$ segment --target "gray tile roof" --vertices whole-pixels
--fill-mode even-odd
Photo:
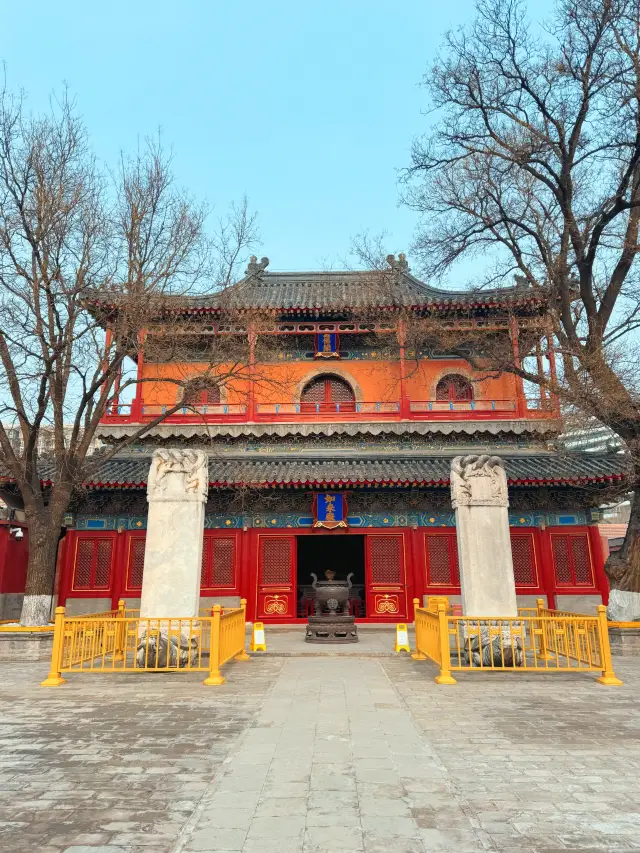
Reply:
[[[369,484],[373,485],[399,484],[448,485],[451,456],[423,456],[409,459],[401,458],[335,458],[329,459],[286,457],[263,459],[248,457],[227,459],[209,458],[209,483],[215,487],[233,486],[243,484],[254,486],[320,484]],[[514,484],[542,485],[555,483],[572,484],[603,482],[624,478],[626,470],[624,457],[619,454],[550,453],[512,456],[503,456],[509,481]],[[146,486],[150,457],[141,455],[116,457],[106,462],[88,479],[87,485],[94,488],[120,486],[132,488],[142,488]],[[54,476],[54,471],[44,464],[41,476],[46,483]]]
[[[221,291],[207,295],[187,298],[176,297],[176,303],[187,307],[193,313],[222,310],[279,309],[285,313],[360,310],[371,308],[415,307],[464,308],[509,304],[514,306],[547,301],[545,296],[541,291],[535,292],[527,285],[518,284],[513,287],[490,290],[453,291],[434,288],[421,281],[408,272],[392,275],[374,272],[349,271],[331,272],[264,272],[258,275],[250,275]],[[95,300],[88,300],[88,304],[117,305],[117,295],[104,291],[96,294]]]

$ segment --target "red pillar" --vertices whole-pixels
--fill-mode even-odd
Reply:
[[[62,548],[62,555],[60,561],[60,572],[58,584],[58,599],[57,606],[66,606],[66,601],[71,589],[72,581],[73,563],[76,551],[77,537],[77,530],[68,531],[61,544]]]
[[[69,536],[69,532],[68,530],[64,537],[60,541],[58,547],[53,592],[57,600],[56,606],[61,606],[59,601],[62,583],[62,577],[64,569],[66,557],[67,543]]]
[[[110,326],[107,326],[105,332],[105,342],[104,355],[101,361],[101,369],[104,375],[109,371],[110,355],[110,351],[112,344],[112,331]],[[117,414],[118,397],[120,381],[120,370],[114,383],[111,403],[107,405],[106,414]]]
[[[143,331],[138,333],[137,373],[136,378],[136,394],[132,404],[131,417],[132,421],[139,423],[142,421],[143,409],[143,387],[142,380],[144,364],[144,346],[146,333]]]
[[[255,326],[250,324],[248,333],[249,347],[249,365],[248,363],[249,379],[248,406],[248,418],[249,422],[255,422],[256,411],[255,390],[255,355],[256,335]]]
[[[511,316],[509,320],[513,362],[516,367],[520,368],[519,339],[519,333],[517,321],[515,317]],[[517,387],[516,416],[522,417],[526,409],[526,404],[522,377],[516,376]]]
[[[416,615],[413,612],[413,598],[418,598],[422,604],[424,594],[426,591],[426,579],[424,569],[424,532],[422,528],[417,527],[411,529],[408,533],[410,545],[409,553],[411,562],[411,576],[413,583],[409,590],[410,594],[408,598],[409,619],[414,620]]]
[[[406,371],[405,356],[406,334],[406,322],[402,319],[398,321],[397,336],[399,347],[400,373],[400,413],[402,421],[410,418],[410,405],[406,391]]]
[[[245,590],[243,594],[247,601],[247,620],[254,621],[256,617],[257,583],[257,532],[254,528],[249,528],[241,534],[243,538],[241,573],[241,590]]]
[[[547,529],[540,528],[537,530],[538,536],[538,540],[540,564],[539,568],[541,573],[540,584],[544,590],[547,600],[547,604],[550,609],[556,609],[556,594],[555,573],[550,535]]]
[[[237,539],[238,551],[238,576],[237,583],[241,597],[245,597],[249,603],[251,596],[249,573],[249,531],[241,528]]]
[[[547,347],[547,357],[549,361],[549,369],[551,382],[555,385],[557,384],[557,373],[555,351],[553,343],[553,338],[552,334],[548,334],[546,339]],[[560,403],[557,394],[550,392],[550,398],[554,412],[560,415]]]
[[[609,583],[604,569],[605,559],[602,541],[599,528],[596,524],[588,525],[588,533],[591,555],[592,553],[594,576],[594,581],[602,596],[603,603],[608,605],[609,593]]]
[[[542,377],[545,375],[544,365],[541,345],[540,340],[536,340],[536,358],[538,375]],[[542,408],[546,408],[547,398],[547,390],[544,384],[540,384],[539,389],[540,400]]]
[[[126,571],[128,536],[123,528],[118,528],[114,546],[113,569],[111,588],[112,609],[117,609],[119,599],[124,597],[126,582]]]

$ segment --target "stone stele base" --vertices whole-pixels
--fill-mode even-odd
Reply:
[[[623,656],[640,656],[640,622],[637,627],[621,628],[613,627],[609,626],[609,636],[612,655]]]
[[[53,629],[49,631],[19,631],[11,632],[6,630],[0,631],[0,661],[4,662],[47,661],[51,660],[53,641]]]

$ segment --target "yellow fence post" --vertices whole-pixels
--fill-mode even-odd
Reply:
[[[118,609],[116,627],[115,638],[114,659],[119,661],[124,659],[125,635],[126,630],[125,617],[125,610],[126,604],[124,599],[120,599],[118,602]]]
[[[422,626],[419,620],[417,611],[420,606],[420,601],[417,597],[413,599],[414,611],[415,635],[415,652],[410,656],[415,660],[426,660],[427,656],[420,651],[422,636]]]
[[[51,667],[48,676],[41,684],[41,686],[48,687],[60,686],[66,681],[61,674],[62,659],[64,635],[64,629],[65,607],[56,607],[55,614]]]
[[[610,686],[619,686],[623,684],[621,680],[617,678],[613,669],[607,622],[606,606],[602,605],[598,605],[596,609],[598,618],[598,629],[600,642],[601,658],[602,668],[603,666],[602,676],[596,679],[599,683]]]
[[[211,628],[210,655],[210,666],[209,675],[202,684],[209,686],[223,684],[225,680],[220,671],[220,640],[221,618],[221,605],[214,605]]]
[[[246,651],[246,611],[247,599],[241,599],[242,619],[242,650],[234,659],[238,661],[249,661],[250,657]]]
[[[439,602],[438,607],[438,624],[440,648],[441,664],[440,674],[434,679],[437,684],[448,684],[452,685],[457,683],[451,674],[450,663],[450,652],[448,626],[448,618],[445,604]]]
[[[546,628],[547,624],[544,620],[544,612],[546,608],[545,602],[543,598],[536,599],[537,615],[540,620],[539,623],[541,632],[540,637],[540,642],[539,659],[546,661],[552,659],[553,657],[548,650]]]

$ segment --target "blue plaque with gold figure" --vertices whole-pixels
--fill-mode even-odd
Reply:
[[[334,333],[320,333],[316,335],[316,347],[315,358],[340,358],[339,351],[339,346],[338,335]]]
[[[321,493],[316,496],[314,503],[315,516],[314,527],[320,527],[328,529],[343,528],[348,528],[347,519],[346,499],[344,495],[339,493]]]

